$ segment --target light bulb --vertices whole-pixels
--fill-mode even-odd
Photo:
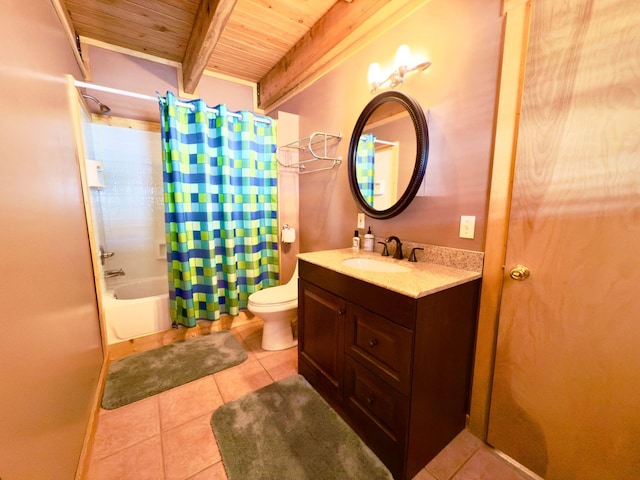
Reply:
[[[395,68],[399,70],[401,69],[405,69],[409,66],[410,58],[410,50],[408,45],[400,45],[397,50],[395,58]]]
[[[376,62],[369,64],[368,77],[368,83],[373,86],[378,84],[380,80],[380,64]]]

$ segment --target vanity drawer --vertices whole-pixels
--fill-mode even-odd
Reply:
[[[300,277],[321,288],[369,310],[376,312],[397,323],[411,329],[415,328],[416,300],[405,295],[390,290],[307,262],[299,259],[299,271]]]
[[[408,395],[410,390],[411,364],[413,341],[413,332],[379,315],[353,304],[348,304],[346,338],[346,352],[359,361],[381,378],[403,394]]]
[[[353,426],[367,442],[370,447],[388,467],[396,479],[401,477],[404,448],[406,441],[409,405],[409,399],[390,387],[355,360],[347,357],[345,363],[345,389],[344,394],[347,410]]]

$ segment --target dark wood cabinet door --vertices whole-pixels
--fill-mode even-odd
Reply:
[[[299,312],[302,321],[299,322],[299,370],[316,389],[328,395],[337,401],[342,400],[345,320],[346,316],[346,301],[339,297],[300,279],[299,304]]]

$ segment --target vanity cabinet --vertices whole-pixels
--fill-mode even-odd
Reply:
[[[413,298],[299,259],[299,371],[361,437],[386,465],[397,480],[411,479],[465,427],[470,387],[471,371],[477,315],[479,280],[474,280],[419,298]]]

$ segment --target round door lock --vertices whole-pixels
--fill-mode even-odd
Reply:
[[[518,264],[510,270],[510,276],[511,278],[517,281],[522,281],[527,279],[530,275],[530,271],[528,267],[523,265]]]

